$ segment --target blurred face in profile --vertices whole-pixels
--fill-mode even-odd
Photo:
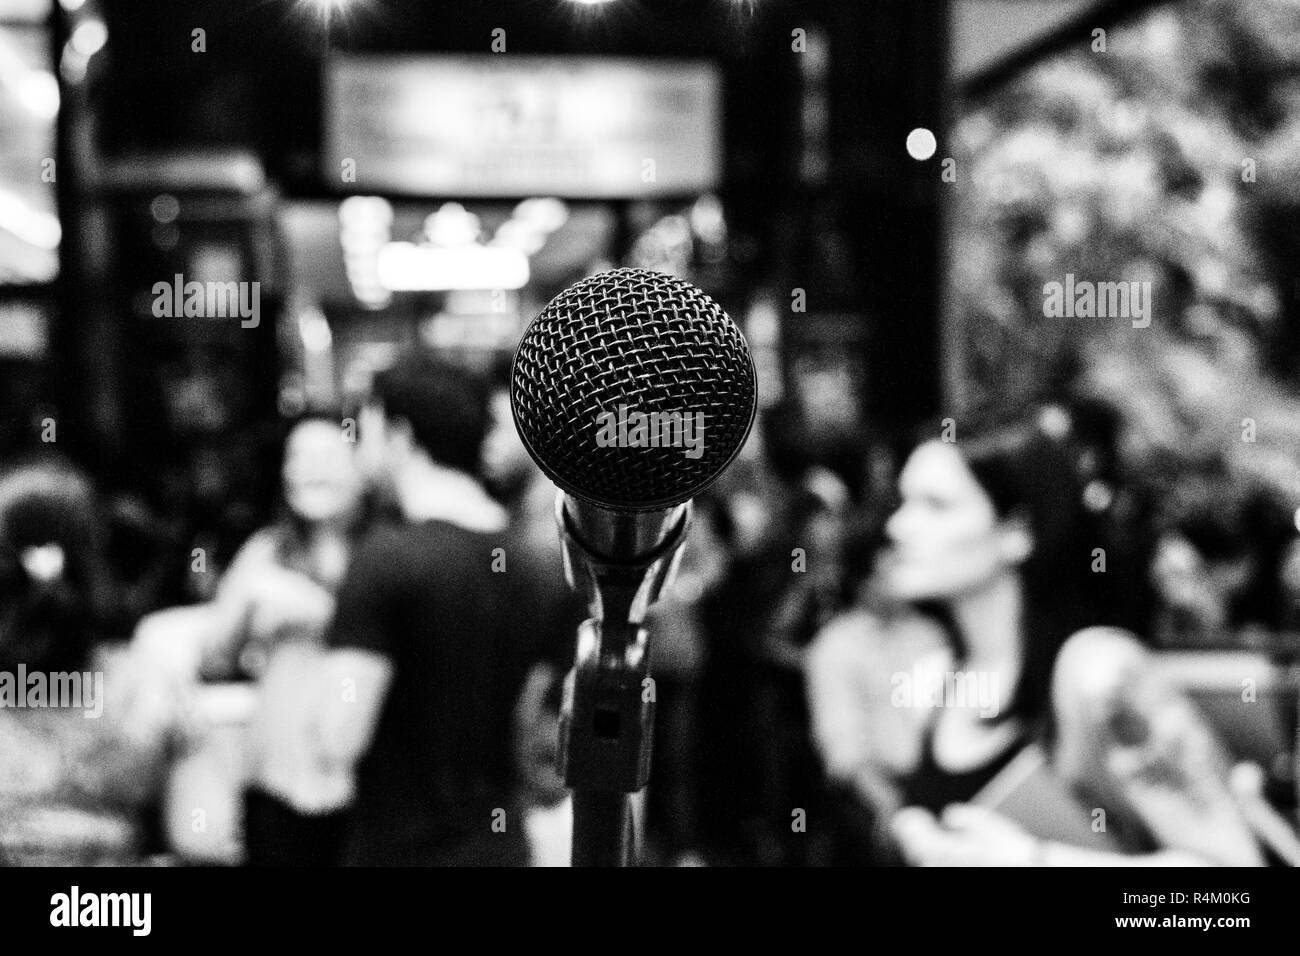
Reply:
[[[309,420],[300,423],[294,428],[287,442],[282,476],[286,501],[294,513],[307,521],[328,521],[349,515],[358,507],[362,492],[362,479],[353,443],[345,440],[344,434],[337,424],[322,420]]]
[[[991,500],[965,462],[955,444],[934,441],[920,445],[910,456],[899,477],[901,504],[885,525],[890,547],[881,560],[880,571],[885,590],[900,601],[950,600],[981,591],[1007,573],[1013,573],[1027,555],[1028,539],[1018,522],[1000,520]]]

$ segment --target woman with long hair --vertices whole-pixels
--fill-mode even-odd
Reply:
[[[204,668],[210,676],[242,674],[257,680],[257,703],[250,734],[243,821],[246,861],[253,865],[333,864],[346,822],[350,789],[346,778],[322,763],[313,736],[313,675],[320,660],[322,636],[334,613],[334,593],[342,580],[354,547],[369,524],[370,510],[353,442],[342,427],[342,416],[319,411],[306,414],[292,423],[286,441],[282,468],[283,502],[280,517],[245,541],[226,572],[210,609],[210,623],[204,650]]]
[[[971,437],[922,441],[909,457],[899,477],[900,504],[886,524],[887,546],[879,563],[877,589],[896,607],[893,618],[860,611],[829,626],[819,637],[808,669],[816,735],[831,776],[849,786],[907,862],[1095,863],[1124,861],[1109,842],[1104,850],[1079,849],[1035,840],[1007,818],[972,802],[1027,746],[1043,747],[1050,755],[1071,754],[1057,769],[1079,795],[1084,772],[1110,762],[1117,739],[1093,734],[1096,721],[1080,716],[1104,698],[1153,719],[1156,695],[1140,699],[1115,688],[1135,686],[1106,676],[1131,671],[1144,652],[1132,635],[1110,628],[1096,598],[1105,555],[1097,550],[1068,438],[1069,417],[1051,407],[1033,418],[989,428]],[[1102,795],[1109,802],[1129,855],[1149,851],[1152,862],[1260,862],[1246,827],[1219,802],[1211,813],[1184,791],[1169,798],[1185,807],[1184,821],[1212,822],[1219,839],[1208,845],[1191,824],[1172,831],[1146,816],[1151,803],[1131,798],[1133,777],[1117,770]],[[1212,749],[1215,745],[1190,706],[1180,711],[1182,731]],[[1072,669],[1059,669],[1067,648]],[[1226,793],[1226,780],[1205,783]]]

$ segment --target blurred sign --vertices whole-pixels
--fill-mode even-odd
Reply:
[[[403,242],[386,243],[378,252],[378,275],[383,288],[392,291],[503,290],[523,288],[529,281],[529,264],[527,256],[519,249],[479,246],[446,249]]]
[[[638,197],[702,192],[718,185],[722,160],[719,70],[707,63],[643,61],[625,59],[482,55],[451,57],[371,56],[345,57],[327,64],[324,177],[349,189],[443,196],[508,196],[553,195],[575,198]]]

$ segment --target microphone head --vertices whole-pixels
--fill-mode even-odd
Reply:
[[[671,508],[699,494],[721,474],[743,447],[756,412],[756,379],[752,360],[740,329],[714,300],[690,283],[665,274],[636,269],[621,269],[585,278],[558,295],[529,325],[518,347],[512,368],[511,395],[514,418],[521,438],[543,472],[564,492],[609,511],[638,512]]]

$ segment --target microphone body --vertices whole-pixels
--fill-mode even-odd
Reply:
[[[673,574],[691,518],[691,499],[713,482],[738,454],[752,426],[756,408],[756,376],[743,335],[717,303],[691,284],[664,274],[624,268],[585,279],[559,294],[528,327],[516,352],[511,379],[512,410],[522,441],[543,472],[558,486],[556,514],[568,582],[588,598],[592,616],[579,627],[575,666],[566,679],[559,734],[560,771],[574,793],[573,865],[626,865],[633,861],[631,812],[627,795],[642,790],[649,778],[655,698],[644,618]]]

